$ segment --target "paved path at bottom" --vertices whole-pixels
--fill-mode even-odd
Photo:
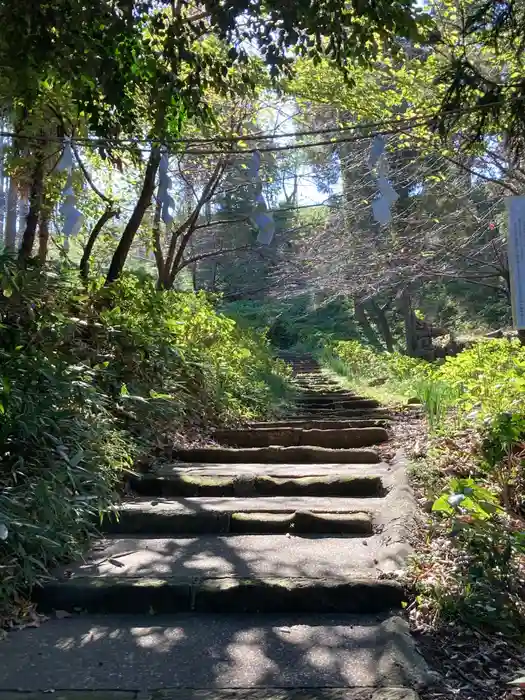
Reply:
[[[417,690],[430,679],[400,613],[406,593],[391,574],[402,567],[410,550],[406,542],[415,509],[402,461],[381,462],[380,445],[388,441],[388,413],[375,402],[343,390],[309,358],[289,357],[296,371],[297,399],[295,412],[278,420],[217,432],[217,447],[173,453],[173,463],[130,478],[131,497],[118,507],[119,517],[107,521],[103,535],[85,560],[54,572],[54,578],[35,592],[35,602],[51,618],[39,627],[10,633],[0,648],[0,700],[43,700],[51,693],[62,700],[367,700],[417,700]]]

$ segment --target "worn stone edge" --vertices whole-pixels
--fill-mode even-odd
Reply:
[[[229,689],[213,688],[193,688],[181,687],[155,690],[63,690],[55,689],[43,691],[0,690],[0,700],[49,700],[50,694],[56,700],[251,700],[418,700],[418,695],[414,690],[407,688],[307,688],[233,688]]]
[[[409,461],[403,450],[398,450],[390,464],[390,468],[383,478],[383,482],[387,491],[382,508],[373,511],[373,525],[383,547],[382,556],[377,566],[380,571],[387,574],[403,573],[413,552],[412,542],[414,533],[419,521],[419,512],[417,502],[408,475],[408,467]]]
[[[405,598],[403,586],[395,581],[376,578],[364,578],[341,580],[278,577],[260,578],[222,577],[195,579],[179,577],[160,579],[114,576],[109,578],[80,577],[66,581],[54,580],[34,590],[34,600],[44,612],[58,608],[70,611],[82,610],[105,613],[109,612],[124,613],[131,609],[146,612],[154,607],[155,613],[202,612],[281,612],[287,610],[295,612],[313,612],[312,604],[318,612],[321,606],[324,612],[365,613],[373,614],[400,608]]]

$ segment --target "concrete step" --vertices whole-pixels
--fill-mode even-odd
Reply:
[[[336,388],[342,388],[341,382],[326,375],[321,375],[317,374],[313,376],[304,375],[300,376],[296,375],[293,379],[293,383],[308,388],[311,386],[315,388],[319,386],[324,386]]]
[[[173,458],[182,462],[233,463],[341,463],[354,464],[358,463],[369,464],[379,463],[380,459],[376,451],[371,449],[336,449],[312,446],[294,446],[288,447],[270,446],[266,447],[245,448],[209,447],[173,450]]]
[[[136,493],[144,496],[183,497],[216,497],[305,496],[333,496],[357,498],[376,497],[382,496],[384,492],[383,482],[386,466],[377,463],[372,469],[357,465],[336,463],[315,465],[309,464],[234,464],[202,464],[191,467],[187,464],[164,465],[142,475],[130,475],[129,484]]]
[[[120,613],[233,612],[330,612],[375,613],[399,607],[405,598],[403,587],[395,581],[381,577],[381,561],[387,555],[382,534],[366,537],[300,537],[281,535],[230,535],[168,538],[152,538],[115,536],[99,541],[85,561],[54,572],[54,578],[35,591],[35,600],[43,612],[57,608],[70,611],[78,608],[90,613]]]
[[[120,691],[90,690],[85,691],[71,690],[60,691],[56,697],[60,700],[126,700],[417,700],[418,696],[414,690],[407,688],[393,688],[379,689],[375,687],[346,689],[336,688],[300,689],[296,688],[282,689],[246,688],[226,689],[172,688],[168,690],[138,691]],[[48,700],[49,691],[21,692],[0,691],[0,700]]]
[[[323,392],[327,393],[343,391],[349,391],[346,389],[339,384],[327,384],[323,379],[323,382],[304,382],[297,380],[292,383],[293,388],[298,391],[313,392]]]
[[[304,408],[328,408],[335,410],[342,408],[348,409],[359,408],[380,408],[379,402],[375,399],[357,398],[355,397],[341,398],[334,396],[325,396],[323,397],[298,397],[295,402],[297,406]]]
[[[279,420],[254,422],[246,424],[245,428],[248,429],[270,428],[268,429],[296,427],[305,430],[329,430],[355,428],[379,427],[388,428],[392,422],[386,419],[358,419],[332,420],[329,419],[323,420],[300,419],[291,418]]]
[[[187,612],[206,613],[348,613],[366,615],[400,609],[406,597],[402,586],[394,581],[371,576],[359,578],[359,571],[351,573],[346,579],[277,576],[264,578],[243,576],[198,577],[194,576],[172,577],[164,575],[157,578],[143,574],[136,576],[77,577],[60,581],[50,580],[34,591],[33,598],[41,612],[46,613],[57,610],[95,614],[174,614]]]
[[[416,651],[405,622],[398,617],[334,615],[222,615],[204,616],[189,614],[173,616],[146,615],[128,616],[77,616],[67,619],[53,619],[37,628],[28,628],[10,633],[2,648],[1,689],[0,700],[49,700],[49,691],[61,700],[243,700],[417,700],[416,692],[401,687],[418,687],[428,683],[429,673],[421,657]],[[21,691],[41,691],[30,697],[15,693]]]
[[[331,397],[339,397],[346,398],[344,397],[364,398],[366,397],[358,397],[355,393],[343,388],[332,388],[322,385],[315,388],[297,387],[298,395],[307,397],[311,396],[316,397],[330,396]]]
[[[334,420],[365,419],[391,419],[392,415],[383,408],[373,408],[369,409],[365,408],[339,408],[336,410],[324,408],[306,407],[296,407],[295,413],[289,412],[286,417],[295,420],[305,420],[309,421],[316,420]]]
[[[365,396],[357,394],[354,392],[342,389],[342,390],[329,391],[303,390],[297,391],[296,396],[297,400],[315,401],[319,400],[320,401],[325,400],[327,401],[353,399],[354,400],[365,400],[370,398]]]
[[[325,497],[259,497],[253,498],[231,497],[194,497],[174,500],[143,498],[127,501],[114,507],[114,514],[104,520],[102,527],[104,532],[115,534],[169,535],[184,534],[265,534],[289,532],[295,534],[356,534],[369,535],[373,533],[374,516],[383,505],[383,498],[366,498],[360,499]]]
[[[221,444],[239,448],[250,447],[288,446],[317,446],[341,449],[365,447],[379,444],[388,441],[388,432],[382,427],[351,428],[341,429],[305,429],[298,427],[274,428],[251,428],[245,429],[233,429],[216,431],[213,438]]]

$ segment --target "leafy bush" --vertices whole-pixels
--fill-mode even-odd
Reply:
[[[115,498],[122,470],[163,442],[172,442],[187,424],[205,426],[268,413],[286,389],[285,365],[272,359],[266,338],[254,332],[239,329],[234,321],[216,312],[205,295],[156,291],[151,281],[129,276],[109,290],[99,287],[80,293],[77,276],[61,270],[51,275],[38,270],[21,273],[9,258],[0,260],[0,369],[0,442],[3,451],[0,466],[0,624],[11,616],[33,585],[45,577],[50,567],[80,555],[104,512]]]
[[[433,505],[433,511],[445,516],[449,523],[451,542],[457,550],[454,571],[449,573],[448,585],[424,591],[438,602],[441,613],[449,616],[458,614],[470,623],[481,624],[502,632],[513,633],[521,626],[525,610],[522,598],[522,560],[525,553],[525,535],[511,526],[495,494],[472,479],[454,478]]]
[[[462,419],[477,419],[480,423],[494,415],[505,412],[525,412],[525,348],[516,340],[487,339],[455,356],[433,363],[395,353],[380,353],[355,341],[340,341],[330,347],[327,352],[343,362],[348,373],[356,377],[370,381],[381,379],[385,382],[405,382],[405,393],[411,393],[421,398],[435,424],[443,419],[449,409],[455,408]],[[435,422],[436,410],[440,419]]]
[[[330,348],[330,352],[344,362],[350,373],[356,376],[372,379],[381,379],[404,380],[413,379],[415,373],[419,377],[425,377],[430,371],[429,362],[397,353],[378,352],[369,347],[362,344],[358,341],[338,341]]]
[[[433,512],[442,518],[429,527],[429,533],[441,535],[430,546],[431,552],[415,576],[419,602],[435,615],[460,616],[465,620],[507,632],[523,628],[525,605],[522,599],[523,566],[525,559],[525,537],[516,517],[522,519],[525,503],[525,349],[517,340],[483,340],[456,356],[434,364],[396,354],[378,353],[355,342],[340,342],[328,349],[328,357],[335,356],[342,367],[338,370],[372,386],[380,378],[386,389],[398,391],[401,382],[404,393],[416,395],[422,403],[433,437],[427,458],[448,468],[465,465],[465,449],[469,449],[467,473],[476,478],[449,478],[443,473],[440,478],[443,489],[433,505]],[[439,576],[433,570],[441,546],[445,551],[446,563],[438,562]],[[467,436],[465,440],[454,440],[456,436]]]

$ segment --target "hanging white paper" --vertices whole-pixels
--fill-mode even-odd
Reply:
[[[380,135],[374,137],[372,144],[371,151],[369,157],[369,164],[371,168],[375,167],[375,166],[383,155],[385,150],[385,142],[384,138]]]
[[[378,187],[381,194],[386,200],[390,205],[399,199],[399,196],[395,190],[392,186],[390,182],[385,176],[381,175],[378,179]]]
[[[390,223],[391,219],[391,214],[389,202],[381,195],[372,202],[372,208],[374,217],[380,225],[386,225]]]
[[[74,162],[74,156],[71,143],[71,139],[68,137],[64,137],[64,148],[62,152],[61,157],[59,161],[56,166],[56,170],[60,172],[64,171],[71,172],[73,168]]]
[[[61,213],[64,217],[64,222],[62,232],[65,238],[64,245],[65,250],[69,250],[69,237],[78,235],[82,225],[84,218],[81,212],[75,206],[76,200],[72,184],[72,176],[71,172],[65,186],[62,192],[64,199],[60,209]]]

